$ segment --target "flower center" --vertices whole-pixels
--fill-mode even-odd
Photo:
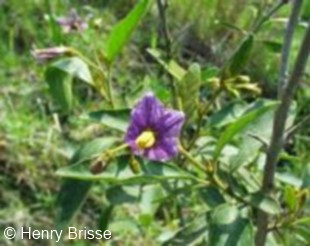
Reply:
[[[150,130],[145,130],[138,136],[135,142],[136,144],[139,148],[144,149],[150,148],[155,144],[155,140],[156,141],[154,132]]]

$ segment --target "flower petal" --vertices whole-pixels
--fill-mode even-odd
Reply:
[[[135,141],[138,136],[145,130],[149,128],[154,128],[165,111],[163,106],[160,101],[158,101],[152,93],[147,93],[137,104],[132,111],[130,123],[126,134],[125,141],[129,144]]]
[[[171,159],[177,155],[179,151],[178,150],[178,140],[175,138],[162,138],[154,147],[145,150],[144,154],[149,160],[158,161],[167,161]]]
[[[136,138],[139,136],[142,131],[141,127],[140,129],[136,124],[130,124],[128,128],[126,133],[125,140],[129,145],[131,141],[132,142],[135,142]]]
[[[185,116],[183,112],[169,109],[168,108],[165,112],[165,114],[163,116],[160,120],[160,122],[158,126],[159,127],[158,131],[160,132],[163,137],[179,137],[181,130],[185,120]]]
[[[131,123],[136,125],[141,128],[151,128],[155,126],[164,113],[164,107],[160,101],[156,99],[156,98],[153,93],[147,93],[142,99],[135,107],[132,113],[131,118]]]

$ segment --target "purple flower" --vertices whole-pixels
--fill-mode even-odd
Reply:
[[[64,17],[58,17],[56,20],[57,23],[61,26],[62,26],[63,30],[64,33],[68,33],[72,31],[83,31],[87,29],[88,28],[88,24],[80,17],[75,9],[71,9],[69,15]]]
[[[161,161],[165,161],[169,160],[178,154],[178,141],[181,129],[185,119],[183,112],[165,108],[161,102],[151,93],[147,93],[138,103],[134,108],[131,114],[131,120],[126,135],[125,140],[130,146],[134,154],[145,157],[150,160]]]

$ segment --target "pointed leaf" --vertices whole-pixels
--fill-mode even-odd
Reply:
[[[184,226],[184,227],[175,232],[170,232],[170,235],[167,235],[167,233],[161,235],[159,239],[159,241],[163,242],[163,246],[174,245],[178,246],[189,245],[206,245],[201,243],[206,240],[208,228],[209,226],[207,222],[207,214],[201,214],[201,215],[195,218]]]
[[[218,159],[220,155],[222,150],[226,144],[230,142],[235,135],[240,132],[250,123],[269,110],[273,109],[277,104],[278,103],[273,102],[269,102],[260,107],[248,113],[241,117],[229,126],[221,135],[218,142],[213,156],[216,161]]]
[[[213,210],[211,216],[211,220],[209,234],[209,241],[210,245],[214,246],[227,245],[231,246],[244,245],[253,245],[253,229],[251,224],[249,220],[241,217],[237,208],[229,204],[222,204]]]
[[[254,41],[254,36],[250,34],[243,40],[241,44],[234,53],[231,58],[229,62],[227,67],[224,68],[225,77],[232,77],[241,73],[248,61],[249,60],[253,45]]]
[[[189,67],[188,71],[181,81],[177,83],[177,87],[180,98],[181,99],[182,109],[185,113],[188,122],[193,115],[197,107],[195,102],[198,102],[199,98],[199,91],[201,84],[201,72],[200,67],[199,65],[194,63]]]
[[[58,210],[56,220],[56,224],[59,229],[62,229],[66,227],[83,203],[92,185],[92,182],[86,182],[82,180],[69,179],[65,179],[61,187],[57,197],[56,206]],[[91,159],[105,149],[109,148],[117,140],[114,138],[101,138],[93,140],[89,143],[84,145],[76,151],[70,162],[73,163],[79,162]]]
[[[309,188],[310,186],[310,164],[308,164],[305,168],[304,174],[303,176],[303,180],[302,187],[305,188]]]
[[[72,77],[64,72],[56,69],[53,67],[48,67],[45,73],[45,79],[48,84],[50,93],[55,103],[59,106],[61,110],[65,112],[69,112],[72,108],[73,104],[72,83]]]
[[[186,70],[179,65],[176,61],[172,60],[168,61],[170,62],[165,62],[161,55],[159,51],[155,49],[152,49],[148,48],[147,51],[158,63],[164,67],[166,71],[179,81],[183,80],[182,79],[185,75],[186,74]]]
[[[89,165],[91,164],[87,161],[59,169],[57,170],[56,174],[63,177],[73,178],[83,180],[102,180],[110,183],[121,184],[133,184],[152,183],[157,182],[161,180],[172,179],[194,179],[194,177],[189,174],[176,166],[165,163],[153,162],[149,162],[141,160],[140,161],[141,172],[139,174],[135,174],[131,169],[129,164],[130,160],[130,156],[125,155],[114,158],[109,163],[108,167],[101,173],[97,174],[93,174],[90,170]]]
[[[103,124],[111,128],[116,129],[122,132],[126,132],[129,122],[131,109],[119,109],[117,110],[102,110],[90,113],[90,117],[99,121]]]
[[[141,19],[145,13],[147,9],[148,4],[149,0],[140,0],[136,6],[134,8],[127,16],[114,26],[107,40],[106,53],[107,58],[110,62],[114,61],[115,57],[119,54],[121,50],[129,40],[133,32]]]
[[[75,78],[80,79],[80,80],[89,84],[93,85],[93,80],[88,66],[84,61],[77,57],[72,57],[70,58],[65,58],[57,61],[52,64],[51,66],[68,74]]]
[[[57,211],[56,222],[57,229],[60,230],[65,228],[71,220],[82,205],[92,185],[92,182],[88,182],[77,180],[70,179],[66,179],[61,186],[57,199],[56,205],[58,209]]]
[[[77,57],[73,57],[71,58],[65,58],[57,61],[51,64],[47,69],[45,73],[45,79],[49,86],[50,92],[54,100],[60,107],[63,111],[67,112],[71,110],[73,106],[73,102],[74,98],[73,94],[72,89],[73,78],[76,78],[89,84],[94,84],[89,70],[87,65],[81,59]]]
[[[255,192],[257,193],[252,194],[247,197],[243,198],[247,201],[253,206],[267,213],[275,215],[280,213],[281,209],[279,204],[278,204],[276,200],[260,192]]]

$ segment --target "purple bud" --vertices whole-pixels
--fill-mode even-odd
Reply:
[[[31,53],[36,60],[40,63],[44,63],[49,60],[60,57],[62,56],[71,54],[71,52],[70,48],[62,46],[58,46],[60,47],[54,47],[42,49],[35,49],[31,51]]]

